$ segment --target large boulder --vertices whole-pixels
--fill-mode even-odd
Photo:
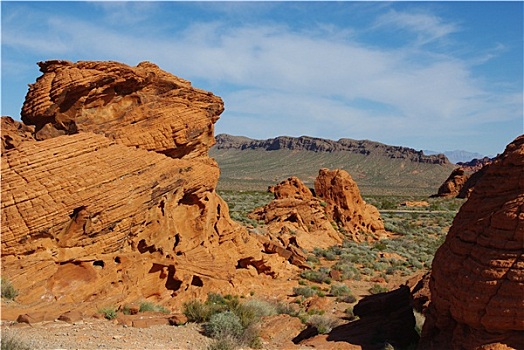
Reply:
[[[43,74],[30,88],[22,112],[24,124],[3,120],[1,125],[11,125],[2,129],[2,179],[1,204],[2,226],[2,277],[9,279],[19,292],[18,304],[3,308],[3,317],[8,317],[8,309],[23,305],[39,310],[68,311],[71,307],[93,313],[101,306],[115,305],[147,299],[175,307],[187,299],[206,295],[208,291],[230,292],[242,285],[241,276],[272,272],[271,263],[283,265],[284,260],[262,254],[262,245],[241,226],[230,219],[227,205],[215,192],[219,171],[217,163],[206,154],[213,143],[213,127],[223,109],[223,101],[211,93],[193,88],[190,83],[161,70],[151,63],[141,63],[136,68],[114,62],[80,62],[50,61],[39,63]]]
[[[272,242],[276,242],[289,250],[296,250],[291,247],[302,248],[308,250],[318,247],[325,248],[342,242],[343,237],[333,226],[326,215],[323,204],[320,199],[314,197],[310,189],[305,186],[301,180],[296,177],[291,177],[275,186],[271,186],[269,190],[276,197],[270,203],[263,207],[255,209],[249,216],[254,219],[264,221],[268,235]]]
[[[439,188],[436,194],[431,197],[455,198],[460,193],[467,181],[470,175],[462,168],[460,167],[453,170],[449,176]]]
[[[320,169],[319,174],[315,181],[315,193],[318,198],[323,201],[328,218],[344,230],[347,236],[356,242],[376,240],[385,235],[384,224],[376,207],[365,202],[362,198],[358,186],[347,171],[338,169],[333,170],[325,169]]]
[[[430,282],[431,300],[424,325],[420,349],[443,349],[447,348],[466,349],[524,349],[524,136],[523,134],[508,145],[504,153],[496,158],[486,169],[484,174],[478,181],[468,200],[464,203],[456,217],[443,245],[437,250],[433,263]]]

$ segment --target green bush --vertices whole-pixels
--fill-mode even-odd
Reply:
[[[117,309],[113,307],[108,307],[106,308],[102,308],[97,312],[103,314],[104,318],[108,319],[109,320],[115,319],[117,316]]]
[[[307,320],[307,324],[311,326],[315,327],[320,334],[326,334],[330,332],[335,327],[339,324],[339,320],[332,317],[321,315],[313,315]]]
[[[189,322],[193,322],[200,323],[208,321],[210,316],[210,312],[209,307],[205,304],[197,300],[193,300],[183,304],[183,313],[187,318]]]
[[[216,339],[214,342],[209,345],[207,349],[210,350],[234,350],[238,348],[239,344],[238,340],[232,337],[225,337],[220,339]]]
[[[6,299],[9,300],[14,300],[19,293],[17,291],[9,280],[3,278],[0,280],[1,286],[1,297]]]
[[[376,284],[369,288],[368,290],[370,294],[377,294],[387,292],[390,290],[386,287],[381,286],[381,285]]]
[[[31,347],[23,342],[12,335],[6,334],[6,332],[2,330],[1,341],[1,350],[31,350]]]
[[[141,302],[139,308],[139,312],[149,312],[147,311],[154,312],[158,312],[165,313],[165,314],[169,313],[169,310],[164,307],[163,306],[152,303],[153,302],[143,301],[145,302]]]
[[[256,299],[251,299],[243,304],[245,307],[253,309],[255,314],[257,317],[261,317],[275,315],[277,314],[277,307],[273,304],[262,300]]]
[[[212,315],[207,323],[204,324],[204,328],[205,334],[215,339],[222,339],[228,337],[239,339],[242,334],[244,328],[242,326],[240,318],[234,313],[230,311],[225,311],[220,313]]]
[[[343,284],[335,284],[330,286],[330,294],[333,296],[337,297],[342,296],[346,296],[352,294],[350,289],[347,285]]]
[[[303,296],[307,298],[311,297],[317,294],[317,293],[315,290],[308,286],[304,287],[294,287],[293,290],[294,294],[298,296]]]

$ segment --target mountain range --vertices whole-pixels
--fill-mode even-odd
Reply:
[[[342,169],[348,171],[355,180],[363,193],[372,195],[387,194],[429,195],[434,193],[455,167],[444,154],[427,155],[422,151],[400,146],[393,146],[367,140],[341,139],[337,141],[306,136],[298,137],[282,136],[265,140],[255,140],[247,137],[218,134],[216,138],[216,144],[210,151],[210,155],[218,161],[221,172],[218,188],[224,190],[266,190],[268,186],[273,185],[291,176],[296,176],[310,186],[321,168]]]

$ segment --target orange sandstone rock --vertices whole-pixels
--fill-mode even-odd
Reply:
[[[337,223],[339,227],[343,228],[351,239],[358,242],[366,240],[371,240],[378,239],[385,234],[384,224],[376,207],[366,203],[361,197],[360,192],[356,183],[346,171],[342,170],[338,170],[321,169],[318,176],[315,181],[315,192],[317,197],[326,203],[325,209],[329,219]]]
[[[34,128],[3,120],[2,125],[12,125],[2,130],[2,164],[1,204],[2,226],[2,276],[8,278],[19,291],[17,302],[8,307],[60,313],[74,309],[93,315],[99,308],[147,299],[175,308],[188,298],[203,297],[210,291],[229,292],[241,285],[252,272],[273,275],[284,272],[284,259],[262,253],[263,246],[241,226],[230,219],[227,205],[215,192],[219,171],[217,163],[206,154],[213,143],[213,126],[223,109],[222,100],[210,93],[191,87],[190,83],[161,70],[153,64],[145,63],[132,67],[114,62],[78,62],[50,61],[39,63],[43,74],[29,90],[22,112],[23,120]]]
[[[422,336],[421,349],[441,349],[446,348],[475,349],[524,348],[524,136],[521,136],[508,145],[504,153],[496,158],[486,169],[484,174],[478,181],[472,193],[457,215],[443,245],[437,251],[433,263],[430,282],[431,300]]]

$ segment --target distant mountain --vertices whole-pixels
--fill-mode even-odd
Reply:
[[[466,162],[470,161],[474,159],[480,159],[484,158],[484,155],[478,153],[461,150],[456,150],[452,151],[446,151],[442,153],[448,158],[450,162],[456,164],[460,162]],[[427,150],[422,151],[426,154],[430,155],[434,155],[439,153],[439,152]]]
[[[265,191],[269,185],[273,185],[291,176],[297,176],[310,187],[321,168],[343,169],[349,172],[364,195],[432,195],[448,176],[455,166],[443,155],[426,155],[421,151],[399,146],[391,146],[372,141],[343,139],[335,141],[304,136],[296,138],[284,136],[266,140],[255,140],[243,137],[222,134],[216,136],[217,143],[210,151],[210,156],[216,159],[221,170],[221,175],[218,186],[219,190],[254,190]]]
[[[256,140],[241,136],[234,136],[226,134],[220,134],[216,136],[216,149],[231,149],[246,150],[246,149],[271,151],[278,150],[303,150],[307,151],[332,153],[334,152],[345,151],[356,154],[369,155],[378,155],[392,158],[405,159],[414,162],[434,164],[448,164],[449,160],[442,154],[425,155],[423,151],[417,151],[411,148],[387,145],[377,142],[366,140],[356,140],[344,138],[337,141],[306,136],[294,137],[282,136],[265,140]]]

